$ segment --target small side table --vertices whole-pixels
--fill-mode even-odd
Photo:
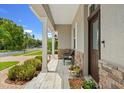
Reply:
[[[71,60],[71,62],[73,58],[71,57],[73,56],[64,56],[64,66],[65,64],[65,60]]]

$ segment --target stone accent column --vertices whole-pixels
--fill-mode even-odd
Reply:
[[[100,88],[105,89],[123,89],[124,87],[124,69],[112,64],[107,63],[107,61],[100,60],[99,63],[99,84]]]
[[[84,54],[80,51],[75,50],[75,63],[76,65],[77,63],[78,67],[79,65],[82,70],[82,76],[83,74],[83,68],[84,70],[83,66],[84,62],[83,64],[84,60]]]

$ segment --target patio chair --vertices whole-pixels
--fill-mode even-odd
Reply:
[[[65,66],[65,60],[69,60],[73,63],[71,64],[74,64],[74,59],[75,51],[74,50],[70,50],[70,51],[63,54],[64,64]]]

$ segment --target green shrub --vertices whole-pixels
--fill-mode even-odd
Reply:
[[[35,58],[35,66],[37,71],[40,71],[42,67],[42,61],[39,59]]]
[[[41,70],[41,65],[42,67],[41,60],[37,58],[33,59],[30,59],[24,62],[24,64],[28,64],[26,65],[30,64],[33,65],[36,69],[37,71]]]
[[[82,87],[85,89],[95,89],[96,87],[96,85],[94,81],[92,80],[87,80],[89,81],[85,81]]]
[[[18,65],[17,67],[17,65],[13,67],[9,70],[8,77],[10,80],[16,80],[17,76],[17,73],[19,73],[19,70],[20,66]]]
[[[31,79],[36,75],[36,71],[40,71],[42,66],[42,65],[41,61],[42,63],[41,59],[42,61],[41,57],[37,56],[39,57],[37,57],[33,59],[26,60],[23,65],[17,65],[13,67],[9,70],[8,77],[10,80],[14,80],[15,82],[15,80],[19,81],[23,81],[26,80],[27,81]]]
[[[35,59],[40,59],[42,63],[42,56],[36,56]]]
[[[31,80],[34,76],[36,72],[36,69],[33,65],[29,64],[25,64],[23,65],[17,65],[10,69],[8,74],[8,78],[11,80],[12,80],[16,81],[15,80],[19,81],[23,81],[27,80],[25,81]]]

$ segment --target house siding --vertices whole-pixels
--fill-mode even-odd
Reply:
[[[123,41],[124,39],[124,30],[123,32],[124,26],[124,5],[101,5],[101,41],[105,41],[105,45],[103,46],[101,43],[101,60],[99,62],[99,84],[100,88],[124,88],[124,63],[123,65],[124,59],[124,49],[123,51],[124,45]]]
[[[101,5],[101,41],[105,40],[105,48],[101,43],[101,59],[110,61],[111,62],[113,63],[111,64],[116,64],[124,66],[123,61],[124,63],[124,42],[123,44],[124,36],[124,5]]]

